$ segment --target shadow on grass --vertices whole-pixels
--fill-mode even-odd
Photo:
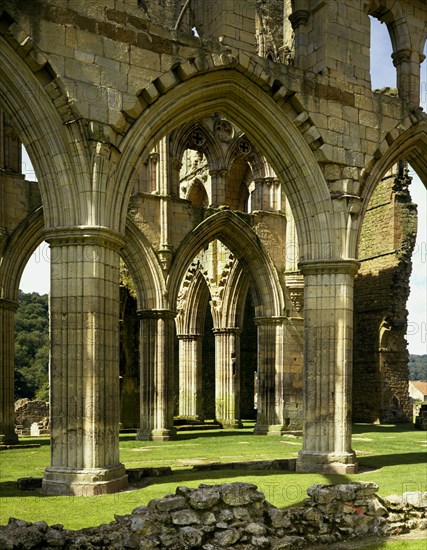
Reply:
[[[369,424],[361,423],[357,423],[353,425],[353,429],[352,431],[353,435],[357,434],[368,433],[398,433],[415,432],[414,424],[410,423],[401,424],[385,425]]]
[[[425,452],[421,452],[417,453],[404,453],[381,455],[375,455],[367,457],[358,458],[359,466],[366,466],[378,469],[387,466],[392,466],[406,464],[422,464],[426,463],[426,459],[427,457]]]
[[[250,436],[255,434],[249,429],[239,429],[237,430],[221,430],[185,432],[178,432],[176,436],[175,440],[187,440],[203,438],[217,438],[231,436]]]
[[[28,497],[37,498],[45,496],[40,493],[41,489],[28,490],[28,491],[19,490],[17,487],[16,481],[6,481],[4,482],[0,482],[0,499],[13,497],[24,498]]]
[[[251,429],[244,429],[230,430],[223,430],[187,431],[179,431],[171,442],[176,441],[182,441],[203,438],[215,438],[231,436],[249,436],[254,435]],[[129,441],[136,441],[136,432],[132,434],[120,434],[120,442]],[[145,442],[142,439],[141,442]]]
[[[133,493],[148,486],[159,486],[172,483],[177,485],[182,485],[188,482],[208,483],[213,483],[217,480],[232,479],[243,479],[246,477],[257,478],[257,484],[262,492],[266,493],[273,490],[277,491],[291,488],[295,492],[298,488],[301,492],[301,501],[305,496],[305,491],[306,485],[297,483],[295,479],[295,472],[280,470],[248,470],[232,469],[200,471],[195,471],[191,469],[184,469],[176,471],[171,475],[143,479],[139,484],[130,485],[128,490],[116,494],[119,495]],[[46,496],[41,493],[41,489],[36,489],[25,491],[17,489],[16,482],[11,481],[0,482],[0,498],[13,497],[23,498],[30,497],[34,498]],[[286,482],[287,476],[294,476],[291,478]],[[268,478],[268,481],[263,481],[264,478]],[[277,480],[271,481],[272,478],[277,478]],[[344,476],[337,476],[343,478],[344,483]],[[269,500],[267,493],[266,499]]]
[[[51,437],[48,436],[44,437],[31,437],[19,438],[19,441],[17,445],[10,449],[6,449],[1,452],[4,452],[8,450],[19,450],[19,445],[37,444],[41,446],[51,445],[50,444],[50,438]]]

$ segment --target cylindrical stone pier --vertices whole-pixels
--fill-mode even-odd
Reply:
[[[342,473],[352,473],[357,471],[356,457],[351,447],[352,357],[353,337],[353,293],[354,277],[360,265],[356,260],[325,260],[323,261],[301,262],[300,268],[304,276],[305,287],[304,296],[304,320],[305,342],[304,367],[304,415],[303,448],[297,462],[297,470],[303,472]]]
[[[173,416],[174,410],[173,395],[174,383],[173,385],[174,321],[175,313],[168,310],[147,310],[138,312],[141,322],[141,339],[140,382],[140,428],[137,433],[137,440],[153,440],[164,441],[173,438],[177,432],[173,426]]]
[[[53,495],[94,495],[115,492],[127,486],[127,477],[124,466],[119,462],[119,251],[123,243],[120,237],[107,229],[93,228],[53,231],[47,239],[51,247],[51,363],[50,386],[51,428],[51,465],[46,470],[43,481],[43,493]]]
[[[202,404],[202,335],[179,335],[179,417],[194,421],[203,421]]]
[[[238,428],[242,426],[240,415],[240,329],[236,328],[218,328],[214,329],[215,341],[215,398],[216,420],[221,424],[223,428]]]
[[[0,332],[1,336],[0,349],[0,437],[0,444],[14,444],[18,443],[18,437],[15,431],[14,390],[14,322],[17,303],[13,301],[4,299],[0,299]]]

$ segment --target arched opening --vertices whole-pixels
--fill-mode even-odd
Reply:
[[[184,153],[181,163],[179,188],[181,197],[191,201],[194,206],[207,207],[210,202],[207,190],[206,185],[210,177],[209,172],[208,162],[205,155],[201,152],[187,149]]]
[[[119,186],[118,191],[124,199],[121,216],[123,224],[132,187],[143,161],[161,137],[191,120],[198,120],[217,112],[223,112],[230,121],[238,126],[269,161],[275,173],[286,189],[294,215],[299,238],[301,256],[308,260],[314,257],[321,257],[334,248],[327,245],[331,243],[330,228],[320,223],[321,212],[330,211],[330,200],[325,181],[313,156],[313,152],[298,130],[281,110],[277,110],[276,102],[266,95],[264,101],[259,101],[260,88],[233,68],[216,72],[215,82],[211,80],[210,75],[201,74],[178,84],[176,90],[162,95],[142,112],[120,144],[120,149],[123,153],[118,166],[117,179]],[[317,213],[311,212],[315,204]],[[314,235],[320,236],[314,240]],[[310,169],[304,170],[309,165]]]
[[[241,419],[256,420],[256,406],[258,390],[258,373],[257,358],[258,354],[257,343],[257,328],[255,322],[255,311],[250,290],[248,291],[243,316],[241,338],[240,342],[241,348],[240,352],[241,370]]]
[[[11,314],[10,323],[3,326],[6,333],[10,330],[10,335],[4,335],[5,340],[10,339],[11,346],[3,345],[1,351],[5,373],[10,367],[10,397],[12,402],[6,404],[13,410],[14,399],[16,412],[10,426],[12,439],[16,434],[29,436],[32,421],[36,422],[35,436],[39,429],[48,430],[49,374],[48,370],[50,349],[49,334],[49,317],[50,265],[49,250],[46,242],[41,242],[43,237],[43,218],[39,185],[30,159],[13,126],[13,120],[4,111],[0,111],[0,251],[1,255],[0,284],[0,299],[17,310]],[[40,404],[33,406],[27,402],[35,400]],[[8,400],[4,393],[3,400]]]
[[[359,258],[361,265],[355,281],[355,326],[353,411],[356,420],[366,422],[408,422],[412,417],[407,388],[408,370],[408,355],[405,337],[407,324],[407,303],[410,287],[411,258],[415,243],[417,220],[416,208],[410,197],[410,179],[406,162],[401,161],[385,174],[378,184],[370,200],[364,217],[359,245]],[[400,408],[399,414],[390,408],[396,401],[393,396],[397,397]]]
[[[226,205],[230,206],[230,208],[246,212],[248,211],[249,187],[253,180],[251,169],[247,162],[243,159],[237,158],[232,164],[228,174],[226,194]]]
[[[148,142],[137,137],[142,118],[158,106],[154,104],[145,111],[122,142],[123,156],[120,162],[118,182],[126,182],[126,172],[133,168],[136,174],[155,138],[174,134],[180,136],[180,125],[187,125],[183,137],[197,140],[197,147],[202,149],[210,168],[211,198],[214,191],[225,193],[230,169],[236,156],[243,158],[256,176],[252,190],[251,211],[257,219],[236,216],[230,211],[225,196],[211,202],[212,211],[190,211],[188,204],[176,203],[173,195],[174,185],[165,185],[171,195],[160,209],[162,220],[170,220],[163,225],[160,221],[161,232],[171,222],[180,232],[171,232],[164,244],[173,252],[167,274],[168,305],[174,311],[181,282],[196,253],[216,237],[236,254],[251,282],[255,315],[261,319],[257,328],[262,334],[263,348],[257,351],[264,369],[271,369],[260,374],[264,377],[262,387],[272,398],[263,412],[264,420],[259,433],[267,433],[272,422],[278,434],[284,429],[283,382],[285,361],[279,356],[285,353],[283,344],[276,346],[272,343],[288,337],[283,323],[284,300],[277,273],[283,254],[284,235],[277,233],[277,224],[269,221],[268,216],[281,214],[285,197],[277,189],[282,185],[290,191],[289,203],[295,207],[295,227],[300,223],[304,228],[304,239],[310,237],[309,225],[317,223],[317,217],[302,211],[314,204],[327,206],[320,197],[302,198],[306,192],[317,194],[319,182],[306,186],[301,181],[313,176],[316,169],[296,175],[312,153],[307,151],[303,159],[286,162],[288,148],[294,145],[294,139],[284,139],[284,135],[292,127],[287,119],[282,132],[275,137],[282,143],[271,171],[265,170],[259,154],[255,160],[250,157],[253,148],[259,148],[274,157],[275,146],[270,148],[273,129],[265,133],[255,130],[266,117],[260,116],[250,120],[254,105],[265,107],[265,103],[253,102],[250,107],[237,114],[250,84],[245,79],[245,90],[239,90],[239,101],[226,102],[230,94],[224,94],[228,84],[212,83],[203,88],[203,94],[199,101],[194,95],[200,77],[196,77],[186,92],[187,82],[181,83],[178,97],[192,95],[194,100],[190,102],[194,108],[188,113],[188,102],[170,116],[166,113],[168,107],[162,109],[162,120],[167,122],[157,129],[157,117],[147,124],[153,131]],[[204,145],[209,138],[209,131],[218,139],[213,164]],[[172,173],[182,166],[180,150],[170,141],[172,154]],[[225,156],[221,148],[227,150],[230,138],[238,140],[242,147]],[[268,260],[259,244],[269,241],[275,244]],[[240,139],[242,135],[231,132],[229,124],[248,132],[247,140]],[[240,77],[234,70],[229,82],[232,88],[239,83]],[[302,242],[300,251],[306,250],[308,259],[316,252]],[[140,156],[125,160],[130,150],[140,152]],[[304,140],[294,152],[298,157],[306,146]],[[292,420],[293,411],[286,416],[290,425],[296,425]],[[209,95],[216,87],[221,96]],[[145,228],[151,223],[147,212]],[[272,125],[277,128],[277,111]],[[173,110],[177,105],[176,101],[170,105]],[[333,249],[321,246],[322,251]],[[168,211],[173,213],[173,218],[168,216]],[[144,224],[144,214],[139,218]],[[236,337],[227,335],[229,341]],[[323,225],[323,232],[330,229]],[[159,100],[167,99],[167,94]],[[256,230],[250,230],[251,224]]]
[[[397,95],[396,80],[396,70],[392,61],[392,44],[387,26],[375,17],[370,16],[370,63],[371,85],[373,90],[380,90],[392,94]]]
[[[408,325],[406,337],[408,344],[409,355],[427,355],[427,327],[426,323],[427,313],[426,265],[427,221],[427,191],[420,179],[412,169],[410,169],[410,175],[412,179],[410,190],[412,200],[417,206],[417,216],[418,220],[416,241],[412,257],[412,270],[410,280],[410,293],[407,306],[408,310]]]
[[[122,259],[120,265],[120,319],[119,323],[120,329],[120,376],[119,380],[120,392],[120,426],[122,430],[137,429],[140,424],[140,324],[138,316],[138,305],[136,284],[131,275],[128,267]]]
[[[212,315],[210,307],[207,307],[204,321],[204,325],[202,345],[202,380],[203,402],[203,406],[202,410],[203,416],[206,420],[214,420],[216,412],[215,405],[215,396],[216,392],[215,383],[215,337],[213,331],[214,327]]]
[[[248,295],[248,280],[239,262],[227,246],[217,239],[213,239],[194,257],[181,284],[178,299],[176,323],[179,346],[176,370],[179,374],[179,422],[195,422],[214,418],[221,427],[234,428],[241,426],[242,410],[247,418],[254,418],[254,374],[257,368],[256,331],[254,320],[254,309]]]

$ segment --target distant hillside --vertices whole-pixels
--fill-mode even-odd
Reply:
[[[427,355],[409,355],[409,380],[423,380],[427,381]]]

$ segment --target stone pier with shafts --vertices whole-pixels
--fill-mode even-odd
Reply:
[[[352,406],[358,418],[407,420],[408,413],[405,329],[407,320],[406,303],[416,212],[408,197],[407,163],[427,182],[427,119],[419,104],[420,72],[427,26],[427,6],[423,0],[312,1],[302,0],[206,0],[202,1],[106,0],[102,2],[47,0],[33,2],[0,1],[0,443],[14,443],[14,319],[21,273],[35,248],[46,239],[51,249],[51,357],[50,366],[51,458],[43,481],[46,494],[99,494],[121,490],[128,481],[119,454],[119,426],[122,419],[138,429],[137,439],[167,440],[175,436],[174,415],[193,420],[214,419],[226,429],[239,428],[243,417],[256,419],[255,432],[272,435],[303,428],[304,441],[296,469],[306,472],[355,472],[358,461],[351,447]],[[372,90],[370,69],[371,16],[386,24],[391,38],[397,86],[393,93]],[[119,271],[124,264],[132,282],[134,322],[128,323]],[[37,181],[27,181],[21,170],[21,144],[31,158]],[[377,281],[385,286],[376,294]]]

